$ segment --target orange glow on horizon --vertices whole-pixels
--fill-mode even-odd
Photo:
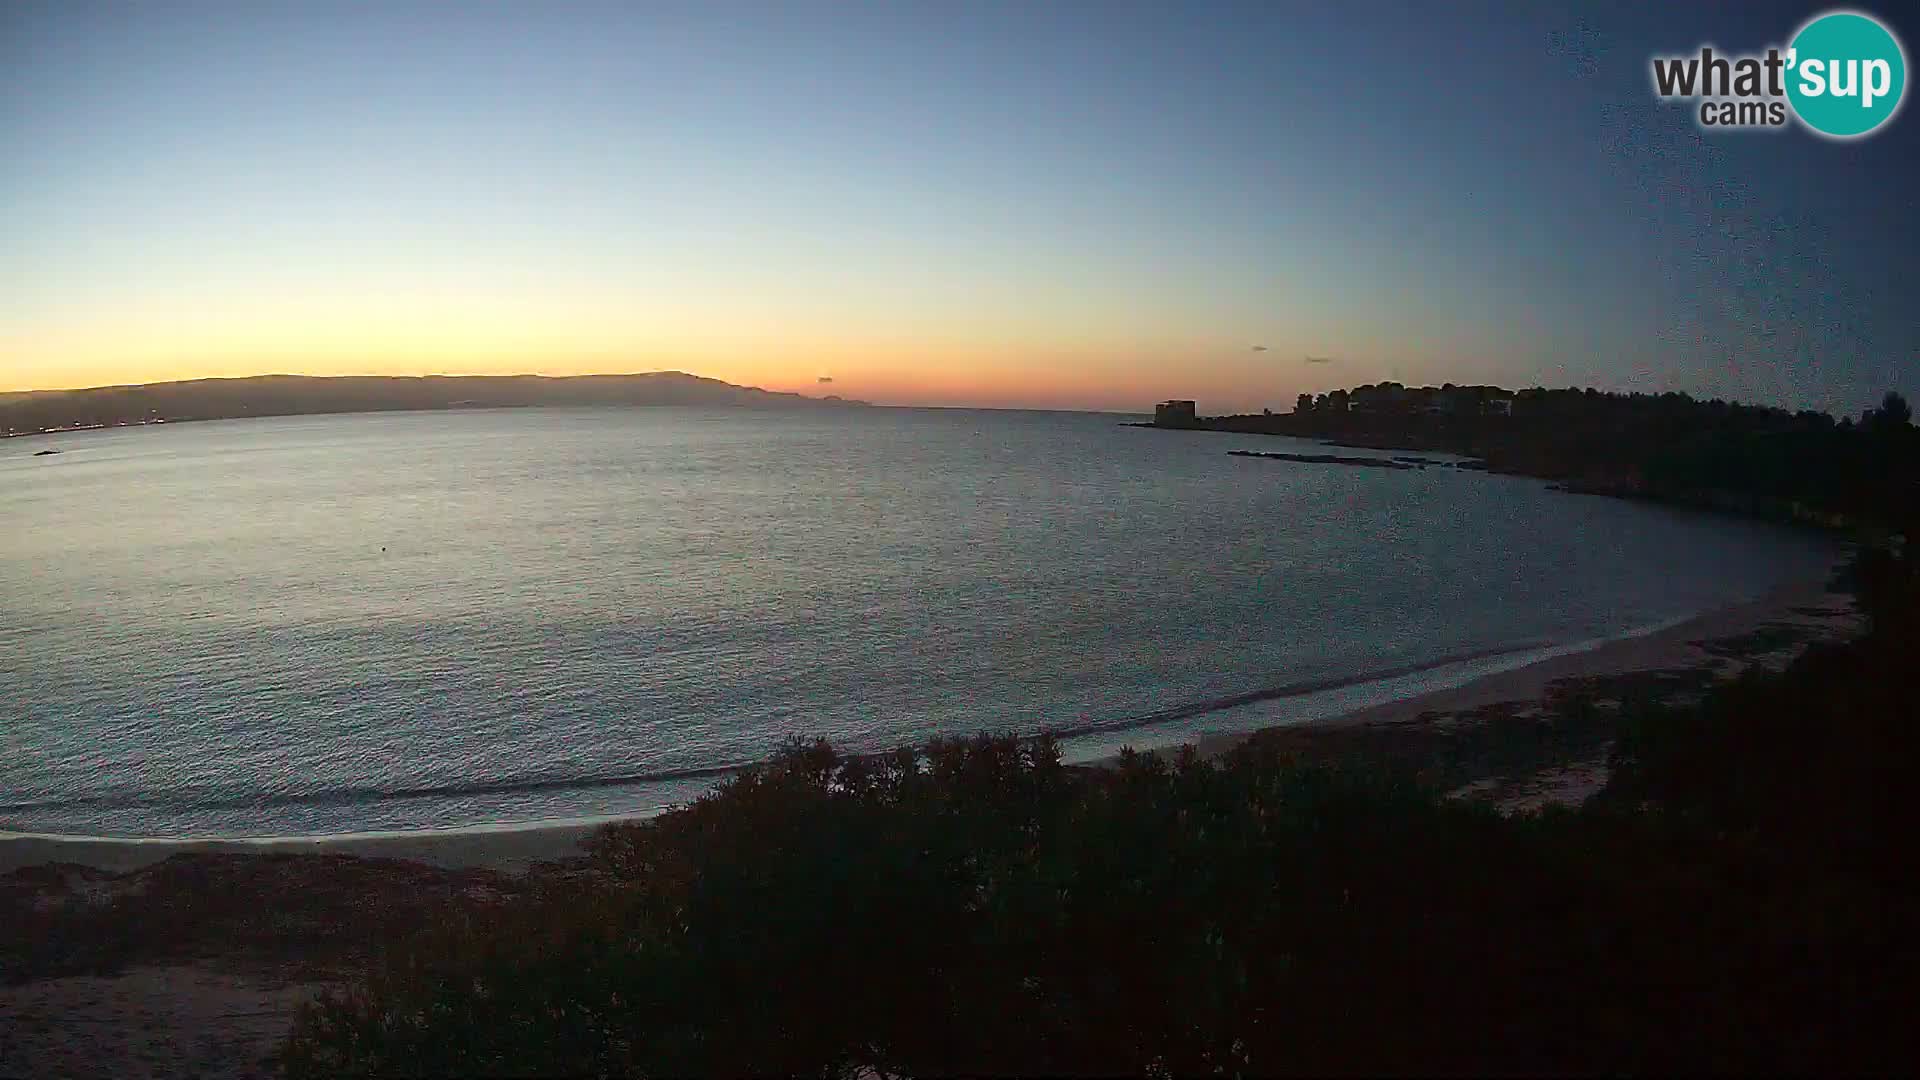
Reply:
[[[240,341],[191,356],[154,351],[146,355],[93,348],[60,348],[66,359],[36,364],[0,361],[0,392],[62,389],[274,374],[322,376],[539,375],[556,377],[675,370],[768,390],[856,398],[878,404],[1140,411],[1167,397],[1194,398],[1220,411],[1288,409],[1296,393],[1331,387],[1337,379],[1325,366],[1304,368],[1231,347],[1066,345],[1043,347],[985,344],[742,342],[689,343],[642,348],[600,347],[487,349],[452,344],[435,348],[417,340],[389,350],[287,349]],[[19,356],[23,351],[0,341],[0,354]]]

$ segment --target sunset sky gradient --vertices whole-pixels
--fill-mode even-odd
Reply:
[[[1140,4],[11,3],[0,8],[0,391],[272,372],[401,374],[685,370],[747,384],[904,403],[1136,409],[1168,395],[1201,399],[1203,411],[1290,407],[1294,394],[1384,379],[1671,389],[1854,412],[1891,387],[1920,398],[1915,112],[1857,144],[1822,143],[1801,131],[1703,136],[1685,109],[1656,103],[1647,80],[1650,53],[1777,44],[1820,6],[1688,5],[1680,11],[1396,4]]]

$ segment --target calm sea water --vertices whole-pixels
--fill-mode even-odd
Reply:
[[[463,825],[637,811],[683,800],[796,733],[866,750],[979,731],[1065,730],[1077,755],[1325,714],[1745,598],[1826,565],[1828,548],[1805,534],[1549,490],[1537,481],[1447,470],[1403,472],[1228,458],[1230,448],[1305,449],[1280,439],[1125,429],[1114,416],[892,409],[804,412],[641,409],[385,414],[202,423],[0,442],[0,829],[134,836],[264,835]]]

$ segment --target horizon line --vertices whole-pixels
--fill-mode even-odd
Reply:
[[[110,383],[89,386],[0,389],[0,399],[21,396],[141,389],[161,386],[283,378],[322,381],[328,380],[371,379],[423,381],[433,379],[534,379],[554,381],[677,376],[768,394],[822,402],[837,400],[878,408],[910,408],[997,411],[1063,412],[1121,415],[1150,415],[1154,401],[1147,401],[1138,410],[1082,406],[955,404],[914,404],[863,399],[835,392],[817,396],[797,390],[777,390],[696,373],[677,368],[642,371],[594,372],[554,375],[531,372],[389,374],[373,373],[308,374],[288,371],[267,371],[244,375],[217,375],[143,382]],[[1435,383],[1415,386],[1390,377],[1371,382],[1336,387],[1320,393],[1396,383],[1408,389],[1440,390],[1451,384],[1462,388],[1489,387],[1518,394],[1528,390],[1585,392],[1589,390],[1626,397],[1635,395],[1655,397],[1673,393],[1704,403],[1723,402],[1729,405],[1779,410],[1791,414],[1806,411],[1821,412],[1838,419],[1852,414],[1821,409],[1806,409],[1719,396],[1703,397],[1682,388],[1654,391],[1605,389],[1591,385],[1551,387],[1541,383],[1511,388],[1494,383]],[[1254,415],[1228,412],[1208,415]],[[1281,410],[1267,409],[1277,416]]]

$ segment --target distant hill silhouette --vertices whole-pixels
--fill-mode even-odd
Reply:
[[[698,406],[815,408],[866,404],[836,397],[818,398],[737,385],[674,370],[641,374],[558,377],[533,376],[320,377],[273,375],[233,379],[209,379],[0,396],[0,432],[19,434],[60,428],[141,423],[161,418],[169,422],[266,416],[382,411],[545,406]]]

